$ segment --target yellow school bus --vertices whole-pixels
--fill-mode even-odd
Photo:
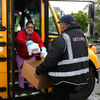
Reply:
[[[19,88],[18,87],[18,71],[16,61],[16,37],[17,33],[15,30],[15,25],[17,28],[17,26],[21,28],[25,27],[25,24],[27,20],[33,20],[35,27],[35,31],[39,34],[41,38],[48,50],[49,50],[51,43],[52,40],[57,37],[61,34],[59,25],[55,23],[58,21],[54,11],[50,4],[48,0],[0,0],[0,99],[7,99],[12,98],[25,97],[21,94],[23,94],[23,92],[18,95]],[[89,45],[88,52],[89,50],[89,64],[90,72],[89,76],[90,78],[88,82],[88,84],[83,87],[78,87],[78,92],[76,88],[75,92],[70,94],[70,99],[73,100],[84,100],[90,95],[94,88],[95,84],[95,79],[96,77],[98,83],[99,81],[99,72],[100,64],[96,54],[95,55],[95,51],[92,46]],[[36,95],[40,93],[38,90],[34,90],[33,92],[34,92],[33,94],[29,94],[29,90],[27,94],[27,90],[25,96]],[[16,14],[20,16],[20,20],[16,22]],[[77,1],[83,1],[81,0],[76,0]],[[25,85],[27,82],[28,81],[25,81]],[[69,0],[65,0],[63,1],[67,1]],[[71,1],[75,1],[75,0],[71,0]],[[51,90],[50,88],[47,90]],[[92,2],[91,2],[92,4],[94,3]]]

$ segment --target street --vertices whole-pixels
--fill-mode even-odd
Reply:
[[[100,100],[100,83],[98,84],[96,83],[94,90],[87,100]]]

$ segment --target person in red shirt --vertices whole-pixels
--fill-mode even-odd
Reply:
[[[23,91],[24,87],[24,78],[21,74],[22,72],[21,67],[25,60],[26,61],[32,61],[30,60],[34,61],[35,55],[36,54],[29,55],[28,51],[27,50],[27,46],[32,44],[35,43],[39,44],[39,46],[42,51],[40,55],[40,56],[44,54],[42,53],[46,53],[46,48],[44,46],[43,42],[41,40],[40,36],[35,32],[34,31],[34,25],[32,21],[28,21],[26,24],[26,29],[19,31],[16,38],[17,44],[17,54],[16,58],[18,69],[19,86]],[[29,88],[33,88],[33,87],[28,81],[28,86]]]

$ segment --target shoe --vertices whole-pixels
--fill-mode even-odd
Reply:
[[[26,96],[27,94],[24,88],[20,88],[20,89],[21,90],[17,91],[16,95],[21,96]]]

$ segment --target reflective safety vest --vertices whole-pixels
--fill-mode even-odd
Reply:
[[[21,30],[20,24],[19,24],[21,17],[22,16],[18,15],[16,17],[15,28],[14,26],[14,31],[17,32]]]
[[[73,55],[73,51],[72,42],[73,44],[76,41],[80,44],[79,42],[81,41],[82,42],[87,42],[84,36],[72,38],[73,40],[74,38],[74,42],[71,39],[69,35],[70,35],[70,33],[68,34],[64,33],[62,34],[65,41],[65,48],[64,52],[65,52],[64,54],[68,53],[68,59],[65,59],[65,58],[58,62],[58,69],[55,71],[49,72],[48,75],[51,76],[52,81],[53,79],[53,84],[57,84],[56,85],[65,82],[63,83],[67,83],[77,85],[87,84],[89,70],[88,65],[89,57],[88,59],[88,54],[84,53],[86,54],[83,54],[83,57],[81,54],[81,57],[74,57]],[[81,48],[80,46],[80,50],[83,49],[85,48]],[[67,52],[66,50],[67,48]],[[78,52],[77,50],[76,52]],[[74,49],[75,51],[75,48]]]

